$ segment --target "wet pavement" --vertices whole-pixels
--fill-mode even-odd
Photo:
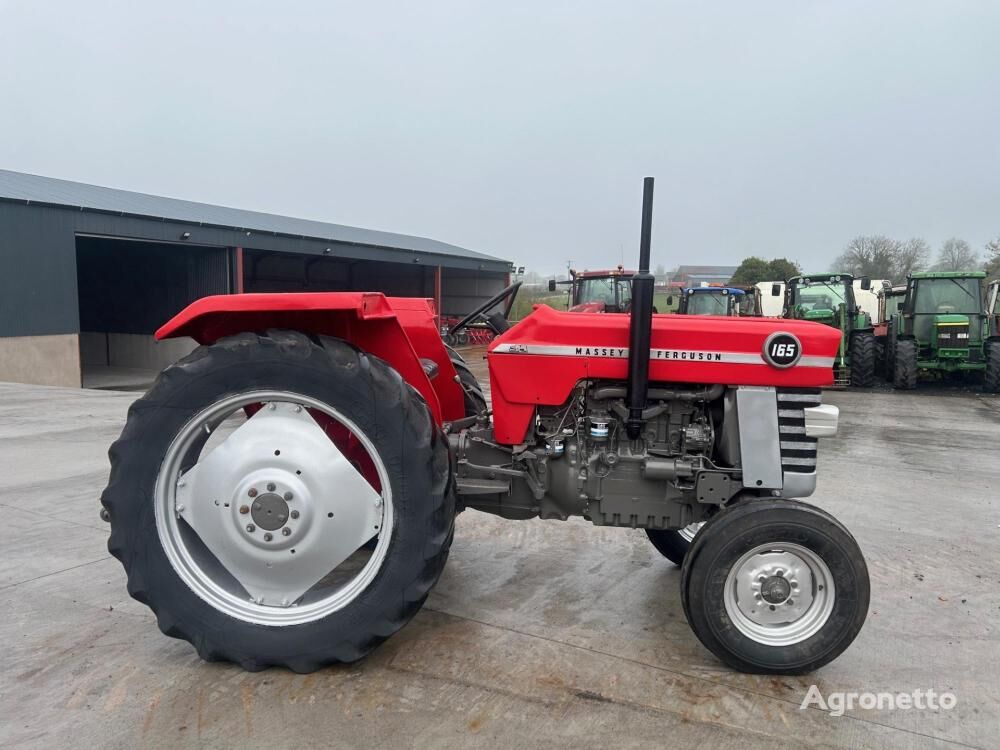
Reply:
[[[596,528],[581,520],[509,522],[470,510],[459,517],[450,563],[426,605],[411,623],[363,662],[303,676],[276,669],[250,675],[230,665],[201,663],[188,644],[161,635],[149,610],[126,596],[123,570],[106,552],[107,527],[98,519],[98,497],[107,477],[107,447],[120,432],[128,405],[137,394],[0,384],[0,560],[0,636],[4,649],[0,688],[0,747],[137,747],[615,747],[798,748],[802,746],[888,748],[998,747],[1000,725],[1000,399],[975,393],[829,392],[826,399],[842,408],[841,435],[820,445],[820,487],[813,501],[835,514],[858,536],[872,575],[871,611],[857,642],[836,661],[808,677],[757,677],[731,672],[702,647],[685,623],[678,596],[678,569],[655,553],[641,531]],[[800,705],[814,683],[825,697],[837,692],[952,692],[958,703],[952,711],[853,710],[841,717]],[[482,357],[470,351],[467,358],[481,371]]]

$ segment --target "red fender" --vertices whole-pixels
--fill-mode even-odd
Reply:
[[[381,293],[337,292],[325,293],[252,294],[210,296],[197,300],[168,321],[154,334],[158,340],[187,336],[202,344],[210,344],[224,337],[247,331],[261,331],[273,328],[288,329],[340,338],[387,362],[425,398],[437,423],[464,418],[464,400],[462,391],[455,379],[456,373],[437,329],[433,301],[420,298],[389,298]],[[429,359],[438,366],[438,376],[431,381],[421,363],[420,359]]]

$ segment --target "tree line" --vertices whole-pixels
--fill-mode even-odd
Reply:
[[[921,238],[899,240],[882,235],[859,235],[850,241],[841,254],[836,257],[829,270],[849,273],[856,277],[867,276],[874,279],[885,279],[899,283],[903,282],[908,274],[920,271],[958,271],[985,270],[991,278],[1000,278],[1000,236],[985,244],[983,254],[976,251],[962,238],[950,238],[943,242],[933,262],[931,245]],[[743,260],[730,281],[734,285],[747,285],[765,281],[786,280],[801,273],[798,264],[783,257],[768,261],[754,255]]]

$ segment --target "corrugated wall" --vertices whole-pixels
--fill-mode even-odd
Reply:
[[[211,248],[173,244],[161,244],[82,237],[77,239],[77,268],[81,331],[144,334],[152,334],[163,323],[188,304],[203,296],[230,293],[229,251],[224,248]]]
[[[500,291],[507,285],[507,275],[501,273],[473,272],[456,269],[442,269],[442,315],[463,315],[472,311],[475,307]]]
[[[72,212],[44,207],[32,207],[0,201],[0,336],[6,337],[74,333],[79,330],[76,279],[74,220]]]

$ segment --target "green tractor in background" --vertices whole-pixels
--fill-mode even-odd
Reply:
[[[992,300],[986,301],[985,272],[925,272],[911,274],[908,278],[906,293],[901,313],[894,317],[889,331],[891,351],[894,355],[893,384],[898,389],[912,389],[916,387],[918,375],[921,371],[944,373],[983,372],[985,391],[1000,392],[1000,334],[997,329],[996,310],[996,292],[991,284]]]
[[[785,284],[784,318],[809,320],[840,329],[842,334],[841,343],[834,365],[835,383],[840,386],[871,387],[875,383],[876,361],[876,342],[870,314],[859,309],[854,296],[854,276],[844,273],[797,275]],[[868,291],[871,287],[870,278],[861,278],[861,289]],[[780,284],[772,287],[772,296],[781,296]]]

